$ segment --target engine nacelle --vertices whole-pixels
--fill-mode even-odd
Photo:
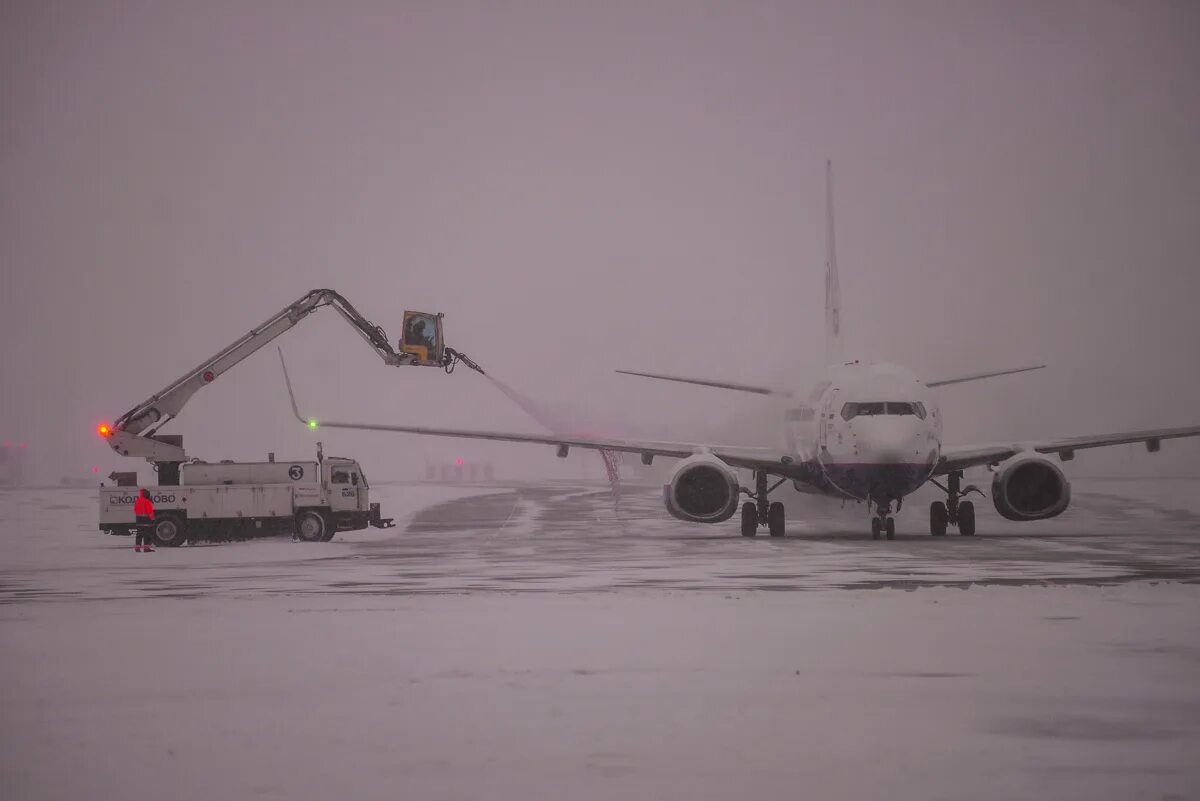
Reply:
[[[736,473],[725,463],[710,454],[698,454],[683,460],[676,465],[663,489],[665,506],[672,516],[689,522],[712,523],[723,522],[733,516],[738,507],[740,486]]]
[[[1005,518],[1016,521],[1042,520],[1054,517],[1066,510],[1070,501],[1070,485],[1061,469],[1054,463],[1044,458],[1027,457],[1016,459],[1000,467],[995,474],[992,485],[992,496],[996,510]]]

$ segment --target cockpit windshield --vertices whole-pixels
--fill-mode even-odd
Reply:
[[[926,410],[922,403],[918,402],[878,401],[880,402],[848,402],[842,407],[841,416],[848,421],[860,416],[877,416],[882,415],[907,416],[915,416],[924,421],[926,414]]]

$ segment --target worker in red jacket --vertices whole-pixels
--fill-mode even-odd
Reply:
[[[153,552],[154,550],[151,544],[151,537],[154,515],[154,509],[148,489],[142,488],[139,495],[134,504],[134,510],[136,526],[136,537],[135,552]]]

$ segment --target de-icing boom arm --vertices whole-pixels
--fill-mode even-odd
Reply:
[[[114,450],[123,455],[143,457],[152,462],[181,462],[187,459],[184,449],[179,445],[153,438],[159,428],[177,415],[197,391],[296,325],[321,306],[330,306],[348,321],[388,366],[418,365],[451,368],[457,360],[483,373],[479,367],[452,349],[441,346],[440,315],[435,318],[438,330],[436,347],[419,354],[393,348],[383,329],[369,321],[343,296],[331,289],[314,289],[117,419],[112,426],[102,426],[100,431]]]

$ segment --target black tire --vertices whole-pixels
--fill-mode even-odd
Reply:
[[[326,531],[321,541],[323,542],[327,542],[331,541],[338,531],[336,519],[332,514],[325,514]]]
[[[875,517],[871,519],[871,528],[872,538],[876,540],[880,539],[881,531],[881,524],[879,518]]]
[[[756,536],[758,523],[757,514],[757,508],[755,504],[751,502],[745,502],[742,507],[741,512],[741,533],[743,537],[752,537]]]
[[[327,518],[318,511],[309,509],[302,511],[295,516],[295,531],[298,539],[305,542],[320,542],[325,540],[326,533],[329,527]]]
[[[959,504],[958,517],[958,527],[960,536],[974,536],[976,531],[975,509],[972,501],[964,501]]]
[[[947,533],[948,523],[948,515],[946,507],[943,502],[937,501],[930,504],[930,530],[932,536],[943,536]]]
[[[151,529],[151,539],[154,544],[161,547],[178,547],[187,539],[186,527],[182,519],[173,515],[163,515],[156,518]]]
[[[781,537],[785,536],[785,510],[784,505],[780,502],[774,502],[770,504],[768,511],[768,526],[770,537]]]
[[[886,539],[891,540],[895,539],[895,523],[894,518],[888,517],[885,523],[885,527]]]

